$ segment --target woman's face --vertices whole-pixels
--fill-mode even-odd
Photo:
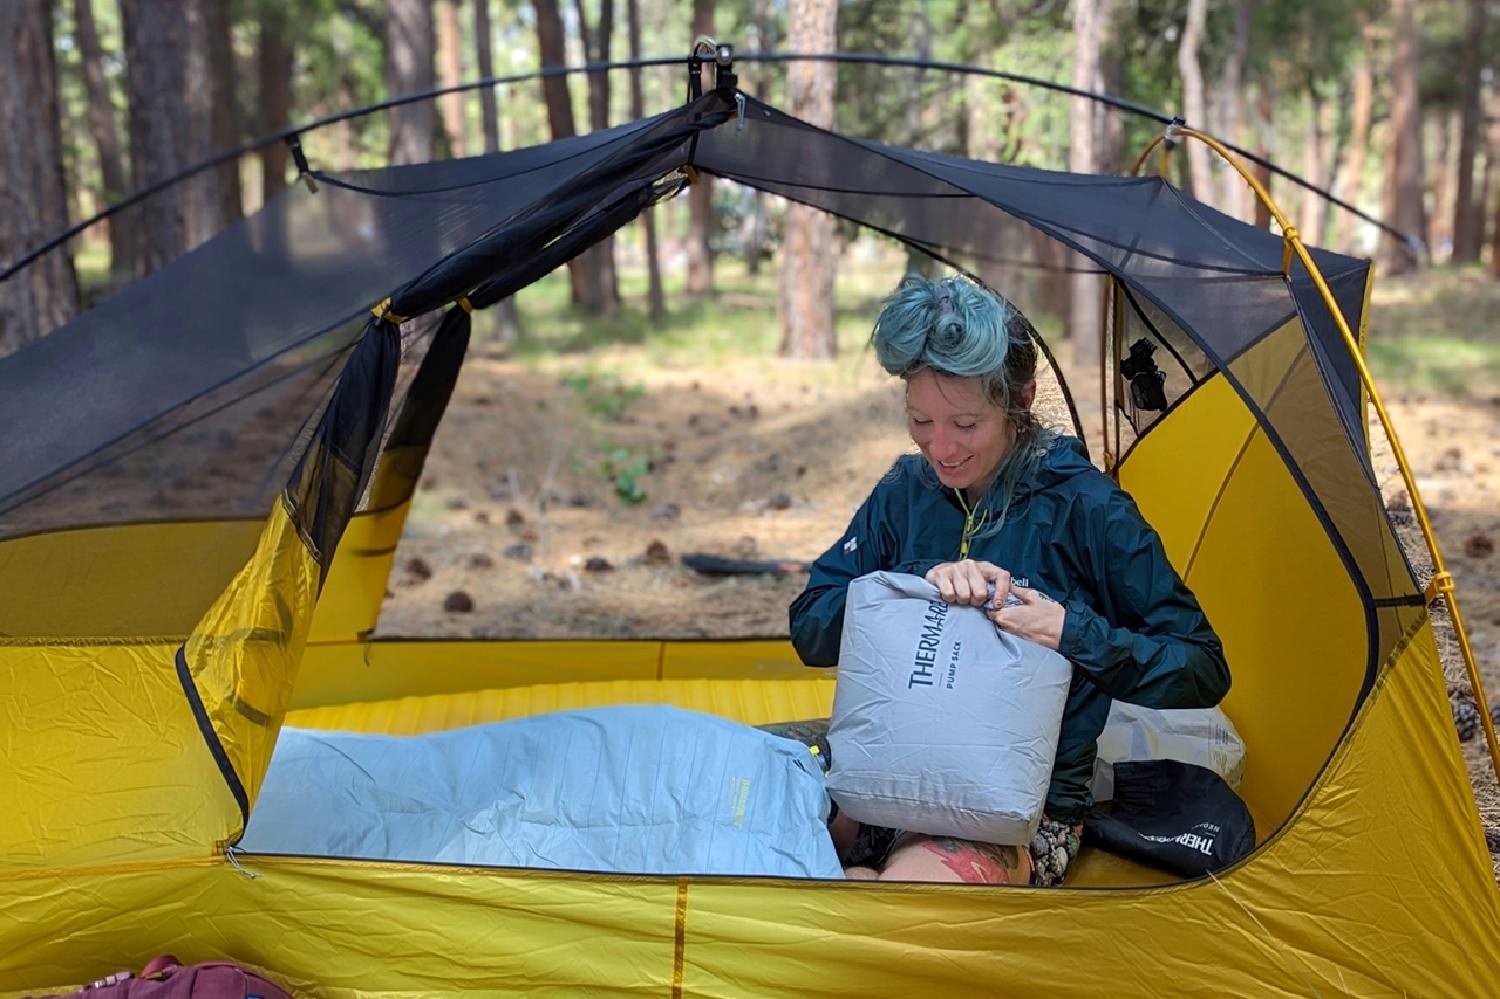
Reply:
[[[1016,437],[1015,427],[1002,409],[987,399],[979,377],[957,377],[924,369],[908,379],[906,385],[907,418],[909,434],[944,486],[960,489],[987,485],[1014,444]],[[1033,381],[1024,390],[1020,402],[1028,407],[1035,389]]]

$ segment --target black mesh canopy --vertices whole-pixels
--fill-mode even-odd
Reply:
[[[1390,561],[1389,527],[1367,463],[1359,379],[1333,315],[1298,262],[1285,271],[1285,240],[1199,204],[1159,178],[1095,177],[987,163],[854,139],[816,128],[746,96],[717,91],[664,114],[590,135],[506,153],[342,175],[319,174],[320,190],[288,189],[255,215],[0,364],[0,414],[7,440],[0,476],[0,539],[86,525],[262,517],[300,459],[372,307],[384,299],[402,323],[399,367],[388,412],[395,413],[436,325],[435,311],[465,295],[481,306],[511,293],[614,231],[697,169],[828,211],[960,266],[1020,301],[1008,283],[1036,270],[1108,274],[1115,287],[1113,329],[1120,345],[1147,338],[1156,348],[1168,405],[1222,374],[1257,415],[1334,539],[1368,601],[1410,602],[1415,586],[1408,566]],[[1369,262],[1314,249],[1346,323],[1360,329]],[[1292,329],[1292,355],[1255,350],[1267,339]],[[1146,432],[1159,413],[1131,412],[1135,432]]]
[[[372,306],[521,214],[551,205],[576,177],[629,148],[671,114],[589,135],[503,154],[341,175],[323,175],[316,194],[297,184],[278,195],[263,210],[0,363],[0,425],[6,426],[6,461],[0,464],[0,538],[62,527],[156,519],[262,517],[286,479]],[[428,322],[407,324],[405,366],[418,360]]]

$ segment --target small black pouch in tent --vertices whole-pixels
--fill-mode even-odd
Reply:
[[[1182,875],[1200,875],[1221,869],[1247,855],[1255,846],[1254,822],[1245,804],[1219,776],[1205,767],[1169,760],[1117,763],[1114,768],[1114,799],[1108,811],[1096,807],[1085,819],[1086,841],[1093,845]]]

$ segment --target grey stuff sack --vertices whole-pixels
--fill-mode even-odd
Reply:
[[[943,603],[936,587],[915,575],[877,572],[852,581],[848,590],[831,727],[828,790],[841,809],[863,823],[998,844],[1028,844],[1038,827],[1049,784],[1072,670],[1069,662],[1054,651],[999,631],[980,608]]]

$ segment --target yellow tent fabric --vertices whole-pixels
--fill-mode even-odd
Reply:
[[[1466,812],[1467,783],[1450,736],[1432,721],[1446,706],[1429,631],[1424,627],[1384,676],[1346,739],[1293,818],[1250,859],[1210,880],[1151,888],[1001,889],[715,879],[679,880],[285,858],[242,857],[245,872],[208,856],[67,870],[12,872],[0,877],[0,921],[6,943],[0,979],[11,990],[69,982],[80,968],[130,967],[143,954],[166,949],[189,961],[229,953],[274,972],[308,995],[455,994],[475,991],[615,995],[925,994],[980,995],[1484,995],[1500,964],[1493,944],[1500,917],[1478,826],[1450,819]],[[1420,843],[1407,833],[1426,818]]]

